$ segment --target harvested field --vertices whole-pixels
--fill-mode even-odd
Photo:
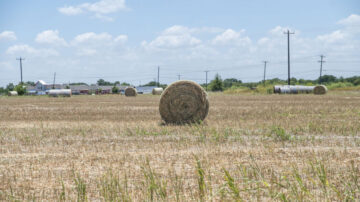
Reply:
[[[161,118],[158,109],[160,96],[138,95],[135,99],[119,95],[99,96],[74,96],[70,98],[30,97],[0,97],[0,200],[47,200],[112,201],[117,200],[128,201],[182,201],[287,200],[305,200],[323,201],[358,200],[360,195],[360,92],[345,92],[329,93],[323,96],[307,95],[237,95],[209,94],[210,110],[204,124],[179,126],[161,125]]]

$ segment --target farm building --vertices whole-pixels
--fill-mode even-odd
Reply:
[[[71,90],[73,95],[85,95],[90,93],[90,87],[87,85],[71,85],[69,86]]]
[[[156,86],[137,86],[139,87],[135,87],[137,91],[138,94],[151,94],[153,89],[158,87]]]

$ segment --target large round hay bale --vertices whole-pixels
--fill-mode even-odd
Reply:
[[[207,94],[202,87],[198,84],[192,81],[186,81],[184,80],[175,82],[168,86],[161,95],[159,107],[160,114],[163,120],[167,123],[175,124],[198,123],[206,118],[209,110],[209,104]]]
[[[321,95],[328,93],[326,92],[328,91],[326,86],[324,85],[317,85],[319,86],[315,86],[314,90],[314,94]]]
[[[125,89],[125,95],[128,96],[136,96],[137,94],[137,90],[136,89],[132,87],[129,87]]]
[[[152,94],[155,95],[161,95],[163,91],[163,88],[155,88],[152,90]]]

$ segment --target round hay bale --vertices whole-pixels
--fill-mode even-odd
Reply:
[[[132,87],[129,87],[125,89],[125,95],[128,96],[136,96],[137,94],[137,90],[136,89]]]
[[[163,91],[163,88],[155,88],[152,90],[152,94],[155,95],[161,95]]]
[[[175,82],[168,86],[161,95],[159,107],[160,114],[163,120],[167,123],[175,124],[198,123],[206,118],[209,110],[209,104],[207,94],[202,87],[198,84],[192,81],[186,81],[184,80]]]
[[[328,93],[326,92],[328,91],[326,86],[324,85],[317,85],[319,86],[315,86],[314,90],[314,94],[321,95]]]

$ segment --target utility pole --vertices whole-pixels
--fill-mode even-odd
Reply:
[[[160,67],[158,65],[158,69],[157,82],[157,83],[158,88],[160,84],[159,79],[159,75]]]
[[[207,90],[208,85],[208,72],[210,71],[207,70],[205,71],[206,75],[206,92],[208,89]]]
[[[56,72],[54,72],[53,85],[52,89],[55,89],[55,82],[56,76]]]
[[[180,80],[181,75],[180,74],[176,75],[178,76],[178,80]]]
[[[321,84],[322,71],[322,67],[323,63],[324,63],[326,62],[322,59],[326,56],[323,55],[320,55],[320,61],[318,61],[320,64],[320,71],[319,84]]]
[[[267,65],[268,61],[263,61],[264,63],[264,80],[263,78],[264,82],[264,87],[265,85],[265,83],[266,79],[265,81],[266,77],[266,63]]]
[[[290,85],[290,34],[296,34],[293,32],[291,33],[288,29],[286,33],[285,31],[284,34],[287,34],[288,50],[288,85]]]
[[[23,80],[22,71],[22,61],[26,59],[24,58],[20,58],[22,57],[15,59],[20,61],[20,68],[21,80],[21,84],[23,84]]]

